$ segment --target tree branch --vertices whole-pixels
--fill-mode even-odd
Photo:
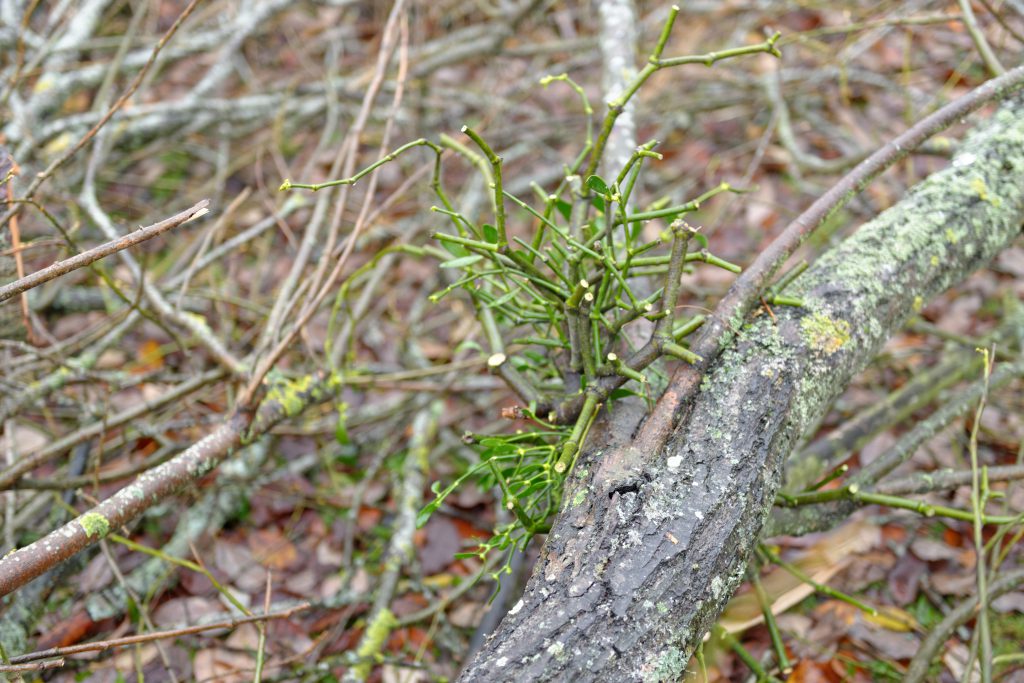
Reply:
[[[202,200],[191,208],[150,226],[141,228],[120,238],[113,240],[54,264],[6,285],[0,287],[0,302],[75,270],[87,266],[100,259],[153,238],[171,229],[208,213],[209,200]]]
[[[526,593],[463,673],[460,680],[678,681],[689,658],[742,579],[748,557],[772,505],[787,455],[854,375],[921,304],[981,267],[1020,235],[1024,211],[1024,104],[1015,98],[970,137],[953,165],[914,188],[905,198],[820,259],[786,291],[805,300],[804,308],[783,307],[774,314],[732,320],[737,336],[709,366],[705,376],[689,388],[681,419],[666,445],[646,440],[642,433],[627,445],[582,454]]]

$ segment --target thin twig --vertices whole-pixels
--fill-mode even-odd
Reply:
[[[733,333],[731,321],[741,320],[759,303],[760,297],[771,278],[811,233],[832,216],[883,171],[905,157],[930,137],[987,103],[1005,97],[1024,85],[1024,66],[1020,66],[995,79],[990,80],[931,114],[885,145],[859,164],[792,222],[755,260],[737,279],[705,323],[690,348],[704,360],[694,365],[683,364],[677,369],[667,389],[638,437],[641,442],[648,444],[662,444],[673,427],[678,410],[695,392],[702,376]]]
[[[986,39],[977,21],[969,0],[959,0],[958,4],[961,8],[963,21],[983,61],[993,76],[1003,75],[1006,71]]]
[[[242,616],[211,623],[155,632],[102,641],[91,642],[67,647],[57,647],[10,657],[11,664],[25,663],[53,657],[61,657],[90,652],[101,652],[114,648],[195,634],[210,630],[231,629],[244,624],[289,618],[296,613],[308,609],[310,605],[306,602],[277,612]]]
[[[192,207],[171,217],[152,225],[138,229],[131,233],[88,250],[68,259],[55,263],[32,274],[0,287],[0,302],[80,268],[87,266],[100,259],[153,238],[167,231],[208,213],[209,201],[204,199]]]

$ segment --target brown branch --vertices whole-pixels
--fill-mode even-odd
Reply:
[[[10,665],[4,665],[0,664],[0,673],[17,673],[34,672],[64,667],[64,659],[58,659],[52,661],[37,663]]]
[[[184,486],[207,474],[236,449],[265,433],[281,420],[299,414],[306,406],[329,399],[338,388],[338,383],[321,375],[312,377],[273,392],[252,412],[236,409],[215,430],[169,461],[140,476],[132,483],[70,522],[31,544],[8,554],[0,560],[0,597],[5,596],[80,551],[105,537],[111,532],[136,518],[156,503],[171,496]]]
[[[462,681],[560,679],[578,681],[676,680],[740,581],[775,496],[785,462],[799,438],[818,422],[835,397],[915,311],[915,300],[928,300],[981,267],[1020,236],[1024,205],[1020,190],[1024,168],[1009,162],[1024,155],[1024,98],[1014,97],[964,143],[976,157],[970,165],[954,164],[921,183],[906,197],[821,258],[795,282],[791,294],[807,301],[807,308],[780,307],[773,322],[767,315],[751,321],[710,369],[706,384],[689,402],[671,439],[652,453],[626,429],[616,428],[618,439],[594,439],[592,449],[585,449],[565,487],[566,504],[555,519],[522,598],[460,676]],[[834,322],[836,335],[807,334],[817,316]],[[981,201],[973,183],[982,183],[989,201]],[[955,241],[948,238],[949,225],[955,226]]]
[[[108,640],[91,642],[67,647],[57,647],[10,657],[11,664],[20,664],[55,657],[60,657],[89,652],[99,652],[114,648],[189,635],[211,630],[235,628],[243,624],[268,621],[287,618],[310,607],[309,603],[301,603],[294,606],[277,612],[238,617],[211,623],[149,633]]]
[[[209,201],[204,199],[189,209],[157,223],[137,230],[129,234],[93,248],[67,259],[55,263],[32,274],[0,287],[0,302],[75,270],[89,265],[100,259],[153,238],[169,230],[206,214]]]

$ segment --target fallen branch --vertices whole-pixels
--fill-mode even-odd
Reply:
[[[804,299],[804,308],[782,307],[772,316],[743,316],[730,322],[735,335],[688,392],[679,422],[664,442],[645,441],[643,433],[622,447],[597,442],[580,456],[537,566],[523,596],[461,676],[464,681],[554,680],[679,681],[690,657],[744,576],[746,564],[773,504],[787,456],[854,376],[919,306],[986,263],[1020,236],[1024,213],[1024,102],[1014,97],[968,139],[954,164],[913,188],[902,201],[859,230],[819,260],[790,286],[792,295]]]
[[[691,346],[691,350],[704,359],[702,363],[681,365],[643,428],[644,443],[663,443],[668,436],[682,406],[695,394],[701,378],[720,351],[736,333],[736,321],[741,321],[757,305],[771,278],[813,231],[835,213],[882,172],[905,157],[929,138],[987,103],[1004,98],[1024,85],[1024,66],[1019,66],[998,78],[992,79],[926,117],[876,151],[853,169],[787,226],[784,230],[742,273],[706,321]]]
[[[208,212],[209,200],[202,200],[191,208],[150,226],[140,228],[131,233],[88,250],[70,258],[55,263],[32,274],[0,287],[0,302],[8,299],[70,272],[89,265],[105,257],[153,238],[165,232],[204,215]]]
[[[0,561],[0,597],[10,593],[47,570],[100,540],[119,527],[135,519],[152,506],[210,472],[236,448],[262,435],[283,419],[297,415],[307,406],[327,399],[338,389],[338,382],[323,376],[308,376],[294,382],[272,387],[253,415],[237,409],[211,433],[169,461],[140,476],[132,483],[70,522],[33,543],[6,555]]]
[[[205,631],[235,628],[243,624],[268,621],[287,618],[310,607],[309,603],[301,603],[280,611],[248,616],[240,616],[209,623],[107,640],[90,642],[72,646],[53,648],[9,657],[11,664],[21,664],[56,657],[62,657],[89,652],[101,652],[114,648],[201,633]]]

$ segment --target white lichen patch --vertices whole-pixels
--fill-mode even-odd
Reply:
[[[962,168],[968,166],[973,163],[977,158],[975,154],[968,152],[967,152],[956,155],[952,161],[952,166],[955,168]]]

